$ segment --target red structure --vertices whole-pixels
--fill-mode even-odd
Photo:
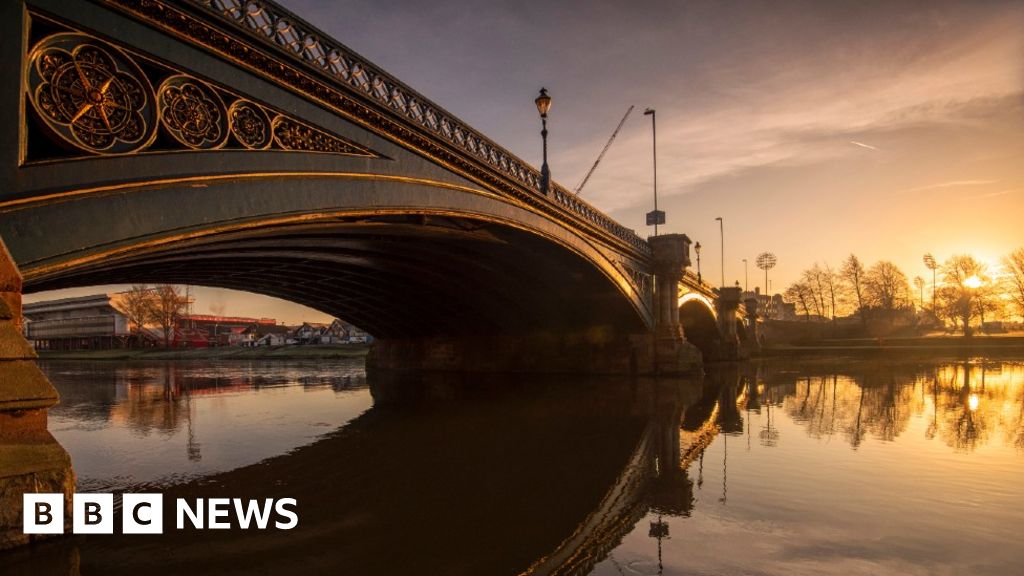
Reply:
[[[243,344],[248,341],[254,341],[267,332],[272,331],[277,325],[276,320],[269,318],[256,318],[203,315],[184,315],[179,318],[175,328],[174,341],[174,347],[204,347],[234,345]]]

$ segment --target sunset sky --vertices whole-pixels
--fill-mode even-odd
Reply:
[[[760,251],[774,251],[780,264],[772,272],[772,289],[782,289],[814,261],[836,265],[852,250],[868,263],[890,258],[909,275],[926,275],[920,255],[931,251],[939,260],[964,251],[992,263],[1024,241],[1024,2],[861,1],[855,2],[513,2],[280,0],[287,6],[530,163],[540,166],[540,126],[533,100],[542,85],[554,98],[549,120],[550,165],[554,179],[570,189],[582,178],[629,105],[637,106],[582,196],[643,236],[650,232],[642,221],[652,202],[651,127],[643,108],[657,109],[659,206],[669,214],[663,232],[682,232],[705,245],[701,269],[709,280],[720,278],[718,216],[725,218],[726,283],[744,280],[742,258],[750,259],[750,287],[764,283],[752,262]],[[274,317],[291,322],[315,316],[295,306],[205,289],[199,292],[196,313],[225,303],[224,313]]]

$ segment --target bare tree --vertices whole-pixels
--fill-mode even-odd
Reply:
[[[133,285],[131,289],[121,294],[119,300],[120,306],[128,321],[129,325],[129,333],[135,333],[141,331],[145,324],[151,321],[152,304],[152,300],[154,296],[153,290],[144,285]]]
[[[169,348],[172,332],[178,318],[188,305],[187,299],[183,297],[175,286],[169,285],[158,285],[153,290],[150,312],[153,321],[159,325],[164,335],[164,346]]]
[[[906,307],[911,304],[909,285],[903,272],[894,263],[887,261],[881,261],[874,264],[864,275],[864,301],[870,306],[891,317],[895,311]]]
[[[863,310],[865,306],[864,291],[864,279],[866,272],[864,266],[854,254],[850,254],[850,256],[844,261],[840,272],[841,276],[849,286],[851,293],[856,297],[856,311],[864,321]]]
[[[1004,293],[1008,295],[1010,300],[1017,309],[1020,316],[1024,319],[1024,247],[1020,247],[1012,252],[1003,259],[1004,266],[1008,274],[1003,277],[1003,287]]]
[[[1005,310],[1005,302],[1001,297],[1000,288],[997,282],[988,279],[975,290],[974,301],[975,312],[983,329],[987,318],[1001,317]]]
[[[841,302],[841,280],[838,274],[826,263],[824,266],[822,278],[831,302],[831,316],[834,321],[837,314],[837,302]]]
[[[980,300],[986,297],[981,290],[982,286],[989,283],[985,265],[969,255],[953,255],[942,266],[943,281],[945,285],[941,291],[943,299],[941,306],[945,310],[947,315],[955,316],[961,325],[964,336],[971,336],[970,321],[985,309],[978,305]]]
[[[812,289],[805,282],[801,281],[792,284],[786,289],[785,294],[786,300],[793,302],[799,305],[805,315],[805,320],[809,321],[810,311],[814,298]]]
[[[824,293],[824,284],[822,280],[823,271],[816,262],[812,267],[803,272],[801,281],[810,291],[811,302],[814,308],[815,314],[823,318],[827,316]]]

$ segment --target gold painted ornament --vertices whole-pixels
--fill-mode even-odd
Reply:
[[[29,100],[46,127],[62,141],[75,148],[98,154],[118,154],[135,152],[149,145],[155,136],[156,112],[152,87],[140,69],[130,57],[106,43],[83,34],[58,33],[41,40],[30,52],[26,77]]]

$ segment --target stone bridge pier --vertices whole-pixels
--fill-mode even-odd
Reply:
[[[71,495],[74,491],[75,479],[69,455],[47,430],[47,410],[59,401],[58,393],[35,364],[36,355],[21,333],[21,296],[22,278],[1,239],[0,242],[0,550],[28,543],[39,537],[22,534],[22,498],[24,493],[63,493],[65,502],[64,520],[70,525]]]
[[[732,287],[723,287],[717,290],[718,295],[716,302],[717,314],[721,336],[721,347],[720,354],[722,360],[736,360],[744,355],[740,345],[740,341],[737,328],[737,314],[741,301],[741,287],[736,286]]]
[[[689,254],[690,240],[685,234],[668,234],[649,238],[652,251],[653,268],[655,277],[654,310],[655,314],[654,347],[654,361],[657,373],[683,373],[700,364],[700,351],[685,339],[684,330],[679,318],[678,297],[685,270],[690,264]]]
[[[754,293],[747,293],[744,302],[744,315],[746,331],[746,338],[743,343],[745,352],[749,356],[756,356],[760,354],[761,342],[758,325],[759,309],[758,299]]]

